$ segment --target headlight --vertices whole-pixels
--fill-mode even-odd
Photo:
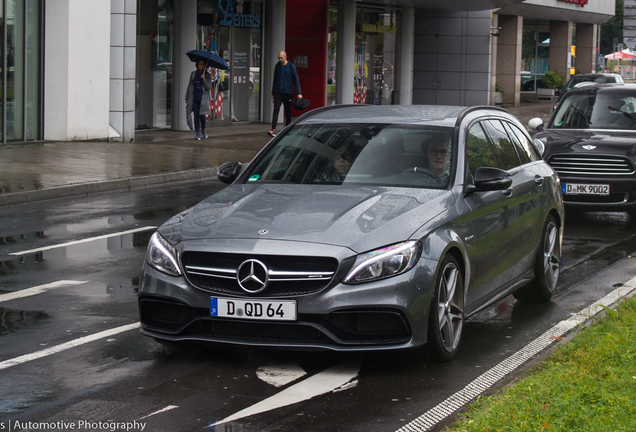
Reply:
[[[177,276],[182,275],[177,262],[177,255],[175,249],[156,231],[151,237],[147,250],[146,259],[149,265],[160,271],[173,276]]]
[[[379,249],[359,255],[354,263],[353,268],[345,278],[343,283],[354,284],[368,282],[382,279],[398,275],[407,271],[414,266],[419,258],[422,248],[420,241],[408,241]]]

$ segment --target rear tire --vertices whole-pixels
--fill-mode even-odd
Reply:
[[[446,255],[441,262],[435,284],[429,315],[427,350],[429,359],[439,361],[449,361],[456,355],[461,339],[464,316],[464,282],[462,269],[455,258],[451,255]]]
[[[561,253],[560,236],[560,230],[554,217],[550,215],[547,219],[544,226],[542,234],[542,240],[538,250],[535,265],[535,279],[528,285],[512,294],[516,299],[522,301],[533,301],[546,302],[550,301],[556,289],[560,268]]]

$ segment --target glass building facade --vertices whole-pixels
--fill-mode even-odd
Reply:
[[[42,0],[0,0],[0,47],[2,51],[0,65],[0,88],[2,92],[0,126],[2,133],[2,143],[37,140],[42,139],[43,126],[42,121],[42,57],[43,37]]]
[[[396,36],[397,30],[396,22],[398,9],[372,5],[361,5],[356,8],[355,58],[353,75],[354,79],[354,104],[364,104],[389,105],[393,103],[393,92],[394,88]],[[336,71],[337,19],[338,21],[337,3],[331,1],[329,5],[328,20],[327,87],[327,105],[335,104],[335,88],[338,84],[335,80]]]
[[[549,22],[544,25],[532,24],[524,24],[523,31],[522,47],[521,74],[521,92],[535,92],[537,87],[541,87],[541,80],[543,76],[549,69],[550,32]]]

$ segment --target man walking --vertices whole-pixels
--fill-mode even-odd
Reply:
[[[295,65],[288,61],[285,51],[279,51],[278,56],[279,61],[275,66],[272,91],[272,96],[274,103],[274,107],[272,123],[272,129],[268,131],[268,135],[275,136],[281,102],[284,106],[286,118],[286,125],[290,125],[292,116],[291,111],[291,101],[293,96],[294,86],[298,94],[298,98],[302,98],[302,94],[298,76]]]

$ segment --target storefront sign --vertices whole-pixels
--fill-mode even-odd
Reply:
[[[557,0],[560,1],[571,3],[575,3],[578,4],[582,7],[584,7],[587,3],[588,5],[588,0]]]
[[[260,27],[260,16],[256,15],[242,14],[244,0],[237,0],[237,8],[236,6],[237,13],[235,13],[234,4],[234,0],[216,0],[215,7],[219,13],[220,17],[219,25],[223,26],[244,27],[248,28],[253,27],[255,28]]]
[[[395,24],[388,25],[378,22],[374,24],[362,24],[362,32],[381,33],[396,33],[397,29]],[[588,1],[586,0],[580,0],[583,1]]]

